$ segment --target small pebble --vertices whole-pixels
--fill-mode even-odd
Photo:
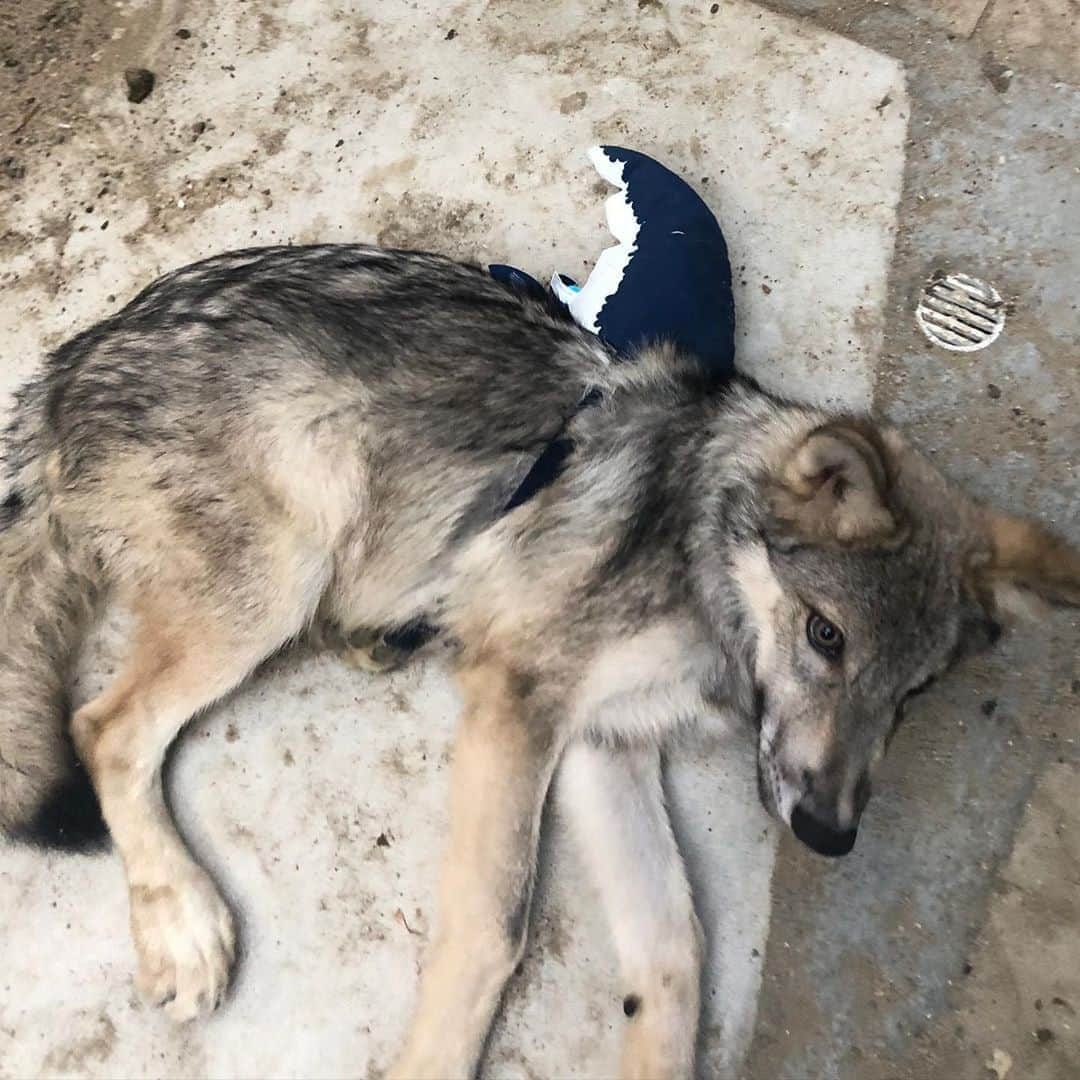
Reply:
[[[192,37],[192,33],[190,29],[184,28],[179,28],[176,32],[175,36],[180,39],[187,40]]]
[[[125,70],[124,77],[127,88],[127,99],[133,103],[140,103],[147,98],[152,91],[156,81],[154,73],[144,68],[130,68]]]

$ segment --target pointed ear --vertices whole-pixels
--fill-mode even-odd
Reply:
[[[989,556],[977,570],[981,581],[991,590],[996,606],[1003,611],[1030,616],[1039,612],[1038,601],[1053,605],[1080,606],[1080,552],[1048,529],[1038,523],[994,511],[986,511],[984,519],[989,545]]]
[[[835,422],[811,432],[776,473],[772,493],[773,526],[797,541],[812,543],[839,543],[845,545],[891,546],[903,540],[904,531],[899,518],[888,502],[893,475],[888,452],[877,430],[870,424],[855,420]]]

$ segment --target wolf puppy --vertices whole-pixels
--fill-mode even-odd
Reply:
[[[186,850],[162,797],[161,758],[187,720],[241,683],[261,661],[313,627],[347,641],[427,615],[461,643],[455,665],[466,702],[453,762],[450,833],[439,914],[410,1035],[392,1076],[446,1078],[473,1074],[504,984],[524,949],[542,804],[559,762],[558,800],[587,856],[612,924],[627,994],[624,1077],[685,1077],[691,1073],[699,1004],[700,931],[662,797],[658,746],[680,725],[707,711],[725,711],[757,734],[761,801],[811,847],[828,855],[850,850],[874,770],[909,698],[965,654],[995,640],[1000,614],[1020,593],[1072,605],[1080,601],[1080,557],[1038,525],[992,513],[961,496],[890,428],[781,401],[747,383],[711,390],[693,363],[657,346],[618,366],[595,337],[505,290],[480,271],[432,256],[347,245],[230,253],[163,277],[119,313],[60,348],[20,395],[6,441],[6,493],[0,511],[0,823],[12,835],[73,843],[87,836],[97,808],[66,741],[70,734],[126,870],[140,989],[179,1021],[215,1007],[225,990],[234,948],[233,920],[214,883]],[[134,615],[127,659],[113,684],[66,722],[67,678],[85,626],[106,594]],[[528,502],[502,511],[539,454],[562,431],[574,444],[566,470]],[[575,409],[588,390],[603,395],[599,407]]]

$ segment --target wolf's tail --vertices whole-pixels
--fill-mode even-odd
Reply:
[[[97,577],[93,560],[82,554],[57,519],[45,477],[48,454],[32,388],[23,394],[6,439],[6,476],[0,504],[0,830],[14,838],[71,850],[102,844],[107,833],[93,789],[73,750],[68,732],[68,688],[71,669],[95,600]]]

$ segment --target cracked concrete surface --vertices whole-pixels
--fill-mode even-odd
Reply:
[[[158,273],[206,254],[252,244],[359,238],[579,274],[605,244],[599,185],[583,150],[600,139],[651,151],[693,180],[722,218],[734,256],[742,364],[789,394],[877,405],[979,493],[1011,509],[1038,512],[1078,540],[1077,215],[1077,58],[1070,0],[1008,3],[661,3],[318,3],[314,0],[118,3],[0,0],[0,393],[7,394],[47,349],[123,303]],[[1077,829],[1077,623],[1064,616],[1022,636],[928,698],[898,740],[857,852],[840,866],[820,864],[772,826],[757,807],[748,747],[732,739],[677,750],[668,766],[672,807],[710,941],[701,1075],[766,1078],[986,1077],[988,1061],[1014,1077],[1069,1077],[1080,1063]],[[170,784],[183,826],[242,912],[245,955],[229,1007],[204,1025],[175,1030],[134,998],[121,876],[115,863],[0,849],[0,1076],[358,1076],[385,1065],[406,1021],[431,912],[455,694],[434,667],[371,680],[322,657],[288,656],[188,732],[172,764]],[[485,1075],[509,1078],[611,1076],[622,1022],[605,931],[556,821],[551,822],[531,948],[492,1040]],[[988,276],[1011,301],[1006,334],[987,351],[960,358],[928,347],[912,324],[913,303],[926,276],[943,265]],[[122,625],[111,622],[86,658],[77,693],[88,696],[109,674]],[[148,66],[158,79],[144,103],[126,102],[123,69]]]

